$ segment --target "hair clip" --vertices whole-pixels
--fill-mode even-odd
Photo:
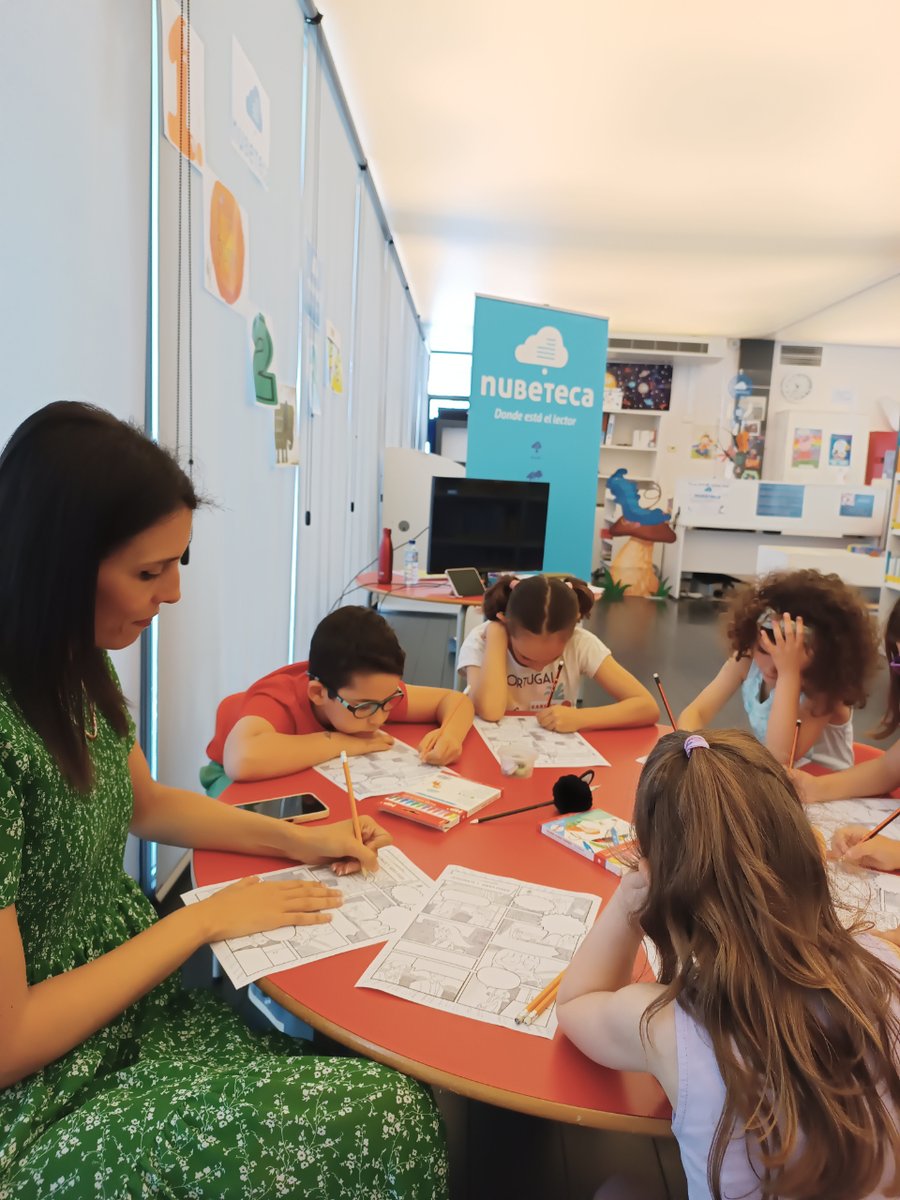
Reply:
[[[699,747],[710,749],[709,744],[702,735],[692,734],[685,739],[683,746],[684,751],[688,759],[690,759],[692,751]]]

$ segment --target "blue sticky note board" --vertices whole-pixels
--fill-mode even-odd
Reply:
[[[842,493],[839,511],[840,517],[848,517],[871,518],[874,514],[874,495],[870,493]]]
[[[548,482],[550,487],[543,570],[573,573],[588,579],[591,566],[608,336],[607,319],[480,296],[476,300],[466,471],[469,477]]]
[[[758,490],[756,515],[760,517],[786,517],[799,518],[803,517],[804,493],[804,485],[768,483],[760,483]]]

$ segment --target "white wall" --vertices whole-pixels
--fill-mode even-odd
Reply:
[[[85,0],[77,5],[49,0],[39,5],[18,4],[5,6],[0,68],[9,109],[3,136],[4,168],[0,256],[4,286],[0,290],[0,358],[5,366],[0,418],[0,446],[27,415],[53,400],[78,399],[101,405],[121,417],[144,422],[149,173],[150,15],[145,6],[109,0]],[[138,646],[114,656],[126,696],[136,703],[140,691]],[[137,858],[131,843],[126,862],[134,872]]]

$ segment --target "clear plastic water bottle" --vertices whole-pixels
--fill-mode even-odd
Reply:
[[[405,587],[412,587],[418,584],[419,578],[418,551],[414,540],[411,540],[406,548],[404,556],[404,563],[403,578]]]

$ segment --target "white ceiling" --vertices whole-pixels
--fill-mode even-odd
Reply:
[[[318,0],[325,33],[432,349],[469,349],[475,291],[606,315],[617,332],[781,336],[799,340],[900,345],[900,1],[891,0],[758,0],[744,4],[710,0]]]

